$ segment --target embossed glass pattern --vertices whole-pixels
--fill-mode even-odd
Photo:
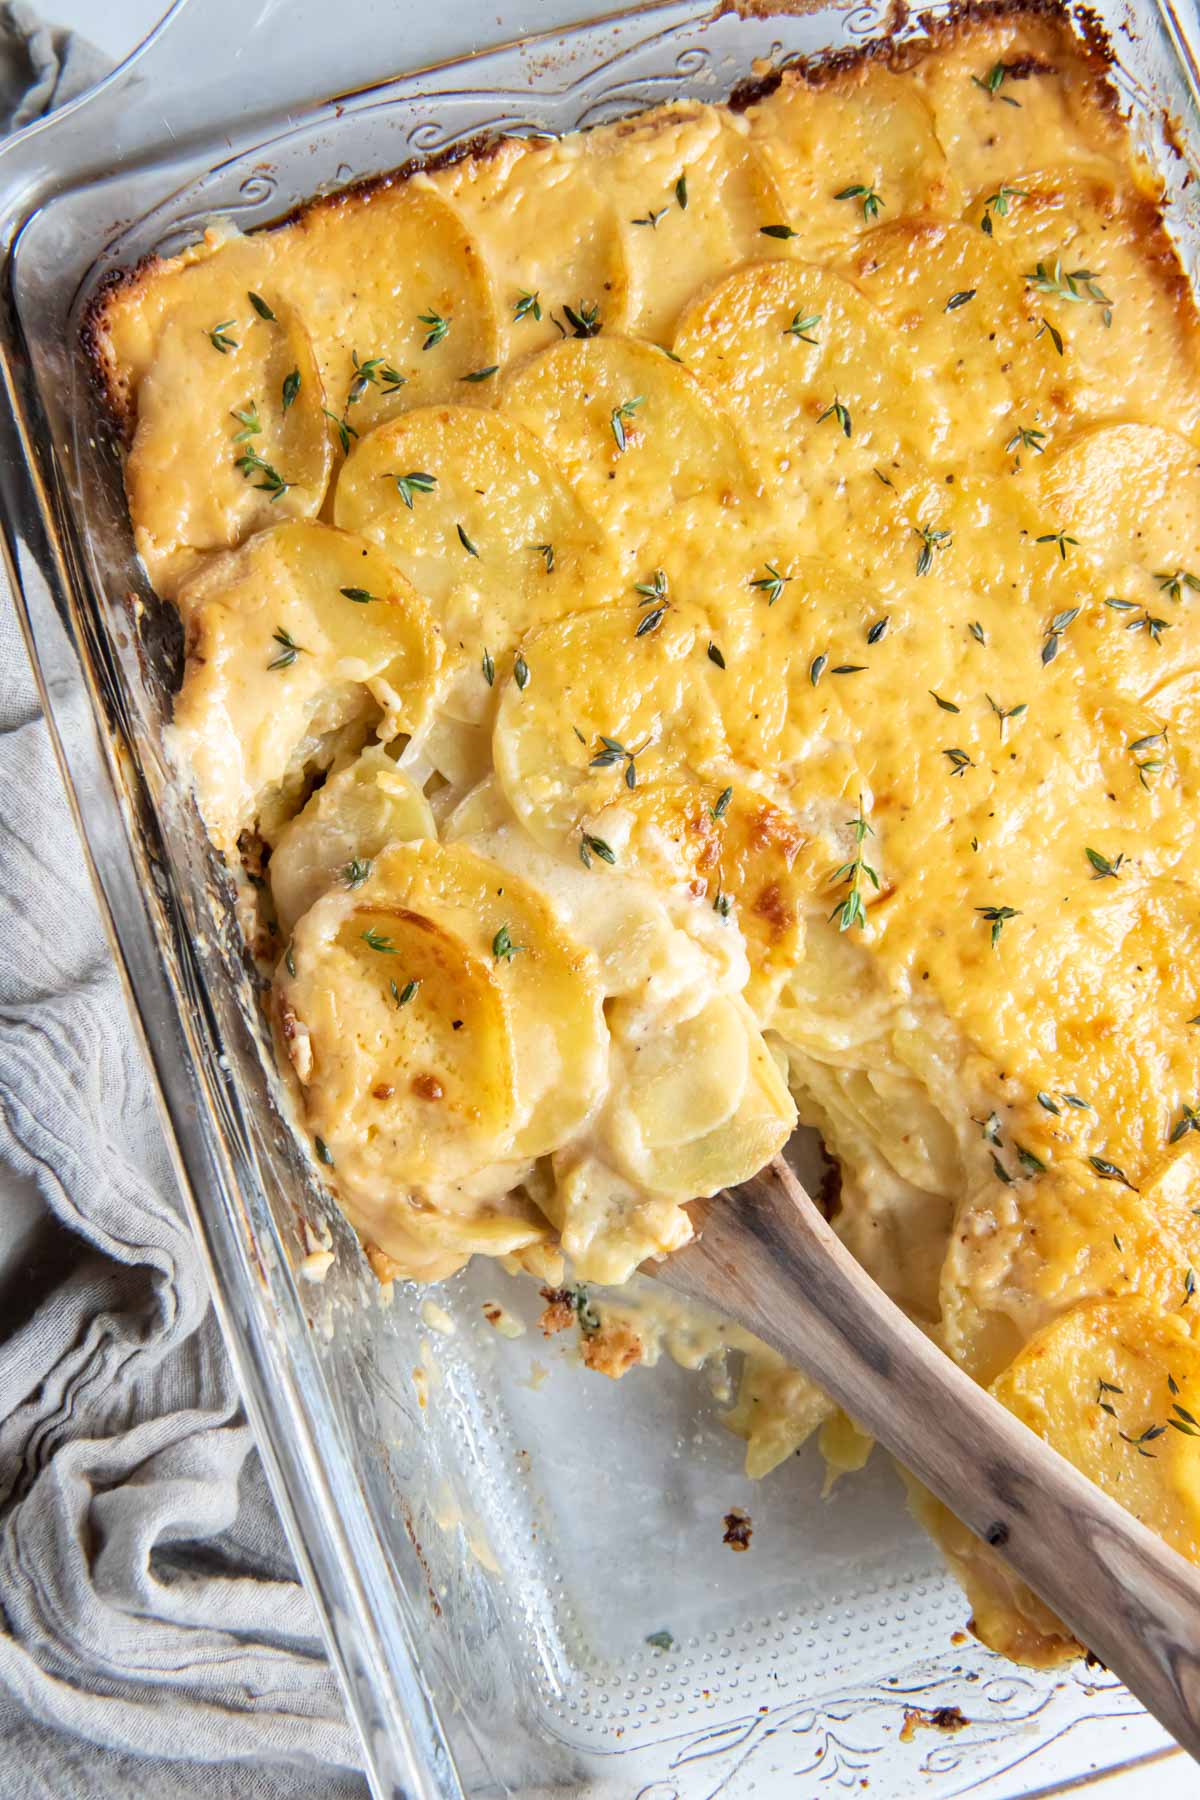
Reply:
[[[416,1293],[384,1304],[343,1223],[307,1178],[275,1110],[269,1059],[219,871],[190,808],[173,793],[157,748],[179,651],[175,621],[151,596],[133,558],[117,462],[99,435],[77,336],[84,305],[108,271],[187,244],[213,215],[266,224],[312,194],[487,131],[571,130],[683,94],[719,99],[755,60],[859,43],[881,28],[882,6],[832,7],[761,20],[671,0],[588,25],[578,3],[463,4],[439,18],[369,0],[293,0],[283,32],[271,0],[181,0],[157,39],[95,98],[0,153],[7,274],[1,345],[9,386],[2,482],[7,546],[64,761],[258,1438],[360,1725],[377,1793],[427,1795],[569,1792],[659,1800],[876,1791],[895,1799],[1060,1793],[1096,1769],[1149,1766],[1173,1753],[1163,1735],[1104,1672],[1081,1668],[1049,1678],[1013,1669],[958,1635],[964,1601],[904,1512],[899,1485],[880,1456],[824,1504],[815,1449],[752,1487],[704,1379],[667,1364],[613,1387],[540,1350],[532,1293],[491,1266],[468,1271],[437,1294],[453,1329],[434,1329]],[[1136,8],[1136,35],[1119,35],[1122,90],[1156,156],[1165,105],[1186,153],[1163,160],[1179,242],[1193,270],[1200,244],[1200,185],[1184,181],[1200,157],[1195,26],[1161,0]],[[330,1230],[340,1255],[322,1287],[294,1279],[307,1221]],[[733,1505],[754,1516],[754,1554],[735,1558],[722,1551],[720,1517]],[[907,1712],[958,1706],[961,1731],[904,1730]],[[530,1328],[521,1339],[498,1336],[480,1313],[495,1298]],[[1102,8],[1114,29],[1126,13],[1112,0]]]

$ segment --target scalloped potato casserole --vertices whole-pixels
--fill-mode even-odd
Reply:
[[[564,139],[514,139],[315,202],[277,229],[222,233],[115,282],[92,310],[88,348],[125,440],[129,510],[149,580],[181,615],[187,659],[171,736],[211,837],[239,878],[255,952],[272,973],[276,1040],[315,1159],[381,1272],[438,1280],[478,1252],[512,1259],[547,1281],[616,1284],[690,1238],[687,1203],[752,1175],[803,1121],[818,1128],[841,1176],[833,1223],[860,1262],[963,1368],[1188,1556],[1200,1557],[1200,868],[1200,330],[1188,285],[1094,47],[1044,9],[973,13],[877,55],[770,73],[729,106],[685,101]],[[919,1502],[966,1584],[986,1641],[1036,1662],[1071,1651],[1062,1629],[960,1525]],[[734,1414],[767,1465],[825,1419],[827,1448],[856,1434],[782,1365],[761,1364]]]

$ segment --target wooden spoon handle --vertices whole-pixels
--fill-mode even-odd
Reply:
[[[979,1536],[994,1546],[1088,1648],[1127,1685],[1183,1747],[1200,1761],[1200,1573],[1011,1415],[924,1336],[884,1294],[848,1253],[787,1165],[778,1157],[761,1175],[707,1204],[700,1238],[652,1270],[667,1286],[735,1318],[807,1372]]]

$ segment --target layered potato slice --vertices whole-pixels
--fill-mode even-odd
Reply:
[[[213,840],[226,852],[283,786],[301,781],[307,764],[321,760],[322,747],[336,732],[356,721],[373,726],[382,742],[417,729],[434,697],[442,647],[428,607],[387,556],[365,540],[324,525],[305,522],[276,527],[253,538],[241,549],[210,560],[180,594],[180,605],[187,624],[187,663],[172,726],[173,747],[191,769],[202,813]]]
[[[1200,359],[1190,319],[1189,285],[1162,222],[1156,198],[1114,184],[1115,172],[1069,167],[1011,172],[998,208],[996,193],[982,193],[969,204],[965,217],[972,226],[987,219],[995,241],[1009,255],[1026,283],[1032,308],[1056,327],[1065,347],[1056,385],[1064,389],[1063,412],[1068,424],[1132,414],[1147,421],[1168,420],[1179,433],[1194,434],[1200,421]]]
[[[306,1122],[324,1143],[342,1195],[386,1251],[390,1220],[415,1204],[448,1211],[475,1204],[503,1213],[499,1198],[520,1179],[523,1167],[577,1131],[600,1097],[608,1047],[595,959],[569,935],[555,909],[535,887],[463,846],[424,841],[389,846],[359,884],[326,893],[295,926],[290,952],[276,974],[282,1037],[301,1084]],[[498,1178],[472,1187],[472,1178],[495,1170]]]
[[[810,263],[780,261],[751,263],[701,292],[679,320],[673,347],[686,365],[704,378],[738,428],[768,489],[786,500],[793,525],[808,511],[838,509],[846,481],[869,479],[871,500],[877,499],[876,467],[891,469],[919,438],[944,436],[936,392],[917,393],[911,369],[895,351],[893,335],[872,303],[837,273]]]
[[[735,431],[699,380],[653,345],[635,340],[603,337],[566,340],[517,367],[505,380],[502,397],[505,412],[536,435],[593,517],[601,523],[629,568],[636,565],[647,543],[668,533],[675,541],[711,531],[714,511],[728,520],[745,511],[756,489],[754,474]]]
[[[437,836],[433,815],[423,791],[397,766],[393,746],[372,745],[333,771],[296,815],[283,826],[273,846],[270,861],[270,885],[280,929],[286,934],[314,902],[340,879],[347,887],[360,886],[375,857],[390,843]]]
[[[311,206],[284,228],[244,237],[208,232],[202,242],[159,269],[152,284],[138,283],[112,296],[93,344],[115,405],[127,414],[142,407],[141,389],[168,317],[178,317],[185,329],[208,335],[223,320],[240,325],[252,315],[247,291],[258,292],[277,311],[275,297],[301,314],[312,341],[329,411],[331,443],[339,440],[338,420],[358,434],[409,406],[466,398],[488,402],[489,382],[469,383],[465,378],[499,362],[499,330],[493,281],[474,238],[454,208],[427,186],[393,177],[364,190],[352,189]]]
[[[565,304],[579,310],[596,305],[606,331],[630,330],[632,301],[626,239],[614,196],[595,180],[587,137],[574,137],[553,143],[510,139],[499,142],[486,157],[464,159],[432,174],[415,176],[413,186],[429,185],[452,203],[481,247],[494,283],[502,360],[508,361],[558,340],[556,320]]]
[[[810,78],[800,71],[784,71],[773,91],[747,108],[746,119],[777,181],[783,200],[783,220],[795,234],[790,246],[803,256],[833,255],[880,218],[897,218],[906,214],[956,210],[957,186],[949,171],[929,107],[914,85],[868,60],[854,69],[821,72]]]
[[[298,314],[272,291],[269,320],[260,316],[244,293],[237,294],[222,317],[199,315],[194,305],[182,303],[166,318],[138,393],[138,424],[125,470],[137,548],[153,585],[164,597],[175,598],[183,578],[207,552],[231,548],[256,531],[292,518],[314,517],[322,508],[332,455],[323,414],[324,392],[308,334]]]
[[[678,313],[715,267],[727,267],[753,256],[785,252],[785,241],[763,235],[763,228],[779,224],[786,217],[782,196],[744,119],[710,106],[682,103],[582,139],[588,176],[613,197],[624,231],[630,281],[629,324],[605,327],[669,345]]]
[[[1100,68],[1094,49],[1064,32],[1059,18],[1025,12],[976,17],[938,30],[937,54],[914,59],[905,81],[925,98],[932,112],[936,135],[964,193],[987,195],[1006,181],[1020,187],[1017,175],[1044,163],[1047,146],[1053,146],[1055,159],[1112,173],[1116,168],[1127,183],[1130,175],[1129,144],[1119,110],[1107,101],[1107,66]]]
[[[633,597],[628,605],[572,614],[530,633],[521,645],[528,683],[505,682],[497,710],[493,742],[494,767],[507,799],[535,841],[574,854],[587,834],[598,835],[601,822],[611,835],[607,842],[618,866],[634,826],[619,814],[662,783],[701,778],[724,756],[725,742],[709,678],[707,621],[697,609],[655,602],[639,607]],[[660,613],[652,630],[643,628]]]
[[[495,668],[510,665],[514,643],[532,627],[610,592],[610,562],[595,524],[536,437],[504,416],[469,407],[420,408],[367,435],[353,450],[339,476],[335,496],[336,523],[381,545],[435,608],[451,661],[468,675],[456,693],[457,710],[474,719],[485,711],[491,688],[480,653],[486,652]]]
[[[1059,413],[1059,360],[1050,333],[1041,328],[1039,303],[1004,250],[977,227],[919,217],[884,225],[859,241],[845,261],[845,270],[869,298],[910,361],[925,461],[957,475],[964,469],[1004,467],[1005,445],[1017,423],[1046,430]]]

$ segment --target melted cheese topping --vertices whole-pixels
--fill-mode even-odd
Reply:
[[[948,26],[932,44],[811,77],[791,69],[742,112],[690,102],[559,142],[525,143],[313,206],[293,225],[246,239],[215,236],[108,297],[92,334],[111,397],[130,421],[129,495],[140,551],[187,623],[189,660],[174,729],[214,839],[228,851],[249,831],[266,870],[280,1037],[326,1177],[388,1271],[439,1277],[479,1250],[614,1283],[690,1236],[685,1202],[750,1175],[802,1119],[820,1128],[843,1173],[838,1228],[856,1255],[961,1364],[1190,1555],[1200,1541],[1196,1447],[1172,1398],[1191,1364],[1200,1235],[1193,1149],[1200,1124],[1200,908],[1195,825],[1200,767],[1200,332],[1185,280],[1097,66],[1061,23],[1039,13]],[[1029,1656],[1058,1654],[1063,1634],[936,1516],[992,1641]],[[759,1406],[759,1467],[825,1416],[821,1397],[760,1362],[734,1418]]]

